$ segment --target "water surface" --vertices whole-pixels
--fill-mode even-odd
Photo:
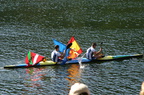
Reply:
[[[92,95],[103,95],[107,94],[114,95],[138,95],[142,81],[144,81],[143,77],[144,73],[144,58],[133,58],[133,59],[93,63],[86,63],[84,69],[79,69],[79,65],[77,64],[61,66],[50,66],[35,68],[2,69],[4,65],[18,64],[24,63],[24,60],[28,51],[30,51],[49,57],[54,45],[52,41],[53,38],[65,44],[67,43],[71,36],[75,36],[76,39],[82,48],[84,52],[90,47],[91,43],[96,42],[98,43],[97,51],[99,48],[102,41],[103,52],[106,55],[114,55],[144,53],[144,10],[144,1],[142,0],[75,0],[70,1],[64,0],[53,0],[49,1],[45,0],[1,0],[0,3],[0,68],[0,94],[5,95],[67,95],[69,91],[71,85],[77,82],[81,82],[86,84],[89,88]]]

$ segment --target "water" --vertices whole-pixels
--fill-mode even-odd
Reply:
[[[2,0],[0,2],[0,68],[0,95],[5,95],[67,95],[69,91],[71,85],[76,82],[80,82],[84,83],[88,86],[90,90],[92,95],[104,95],[108,94],[113,95],[138,95],[142,81],[144,81],[143,77],[144,73],[144,58],[135,58],[126,60],[114,61],[103,62],[100,64],[94,63],[90,63],[82,64],[86,67],[80,70],[79,64],[68,65],[64,66],[50,66],[35,68],[2,69],[2,67],[6,65],[17,64],[25,63],[24,62],[25,57],[28,51],[30,51],[49,57],[54,45],[53,46],[52,38],[54,38],[61,42],[66,44],[70,37],[74,36],[84,51],[90,46],[92,42],[97,42],[98,45],[97,50],[100,46],[100,43],[103,42],[103,52],[107,55],[131,54],[140,53],[144,53],[144,9],[144,0],[78,0],[80,1],[74,0],[71,1],[65,0]]]

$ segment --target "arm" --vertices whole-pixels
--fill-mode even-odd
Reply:
[[[99,54],[102,50],[102,49],[101,47],[100,50],[98,52]]]
[[[98,55],[102,50],[102,49],[101,47],[97,53],[95,50],[94,55]]]
[[[59,54],[59,59],[63,59],[65,55],[64,53],[59,53],[60,55]]]

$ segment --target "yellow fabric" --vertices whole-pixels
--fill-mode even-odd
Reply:
[[[76,51],[80,50],[80,47],[76,41],[74,41],[73,40],[72,45],[70,48],[75,50]]]

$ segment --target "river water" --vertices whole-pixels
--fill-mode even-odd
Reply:
[[[102,62],[97,63],[85,63],[85,68],[80,69],[78,64],[67,65],[61,66],[49,66],[34,68],[27,68],[7,69],[1,68],[7,65],[19,64],[23,63],[28,51],[31,51],[40,54],[49,58],[54,46],[52,40],[53,38],[65,44],[67,43],[71,36],[74,36],[84,52],[90,47],[91,43],[96,42],[98,45],[97,49],[99,49],[101,41],[103,44],[103,52],[106,55],[116,55],[129,54],[144,53],[144,1],[142,0],[0,0],[0,68],[0,94],[3,95],[68,95],[68,93],[72,84],[79,82],[86,84],[89,88],[92,95],[138,95],[142,81],[144,81],[144,58],[135,58],[123,60]]]

